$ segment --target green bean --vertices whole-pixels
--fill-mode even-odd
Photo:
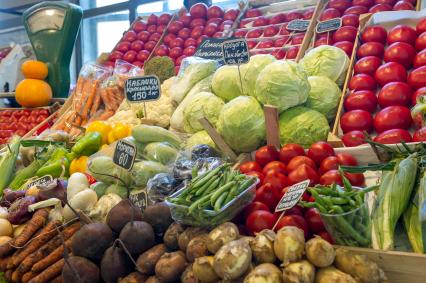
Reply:
[[[252,185],[254,184],[255,180],[255,178],[251,177],[243,181],[241,185],[239,187],[237,191],[236,195],[238,195],[245,191],[247,189]]]
[[[342,196],[338,193],[340,192],[334,191],[330,188],[326,188],[326,187],[321,188],[317,187],[319,188],[315,188],[318,192],[318,193],[322,195],[329,196],[339,197]]]
[[[330,197],[331,202],[334,204],[340,205],[348,203],[349,201],[348,199],[339,197]]]
[[[196,196],[198,196],[203,195],[203,194],[214,181],[218,179],[212,178],[209,180],[203,185],[198,189],[196,190],[195,195]]]
[[[336,224],[338,224],[339,228],[342,233],[350,235],[359,243],[363,246],[367,246],[369,244],[369,240],[365,238],[360,234],[343,218],[339,216],[336,216],[334,220],[336,221]]]
[[[311,193],[315,200],[315,202],[319,204],[325,208],[329,207],[328,206],[328,203],[321,198],[319,194],[314,190],[316,189],[309,189],[307,190]]]
[[[188,211],[190,213],[191,213],[196,209],[197,209],[199,205],[205,201],[205,200],[210,198],[211,197],[211,193],[210,195],[206,195],[196,201],[189,206]]]
[[[331,209],[337,214],[341,214],[345,213],[344,211],[340,206],[336,205],[332,205]]]
[[[353,188],[350,182],[347,178],[346,175],[345,177],[342,170],[340,170],[340,175],[341,173],[342,180],[344,187],[344,189],[348,192],[349,192],[353,191]]]
[[[231,192],[226,192],[222,194],[217,200],[214,205],[214,209],[215,211],[219,211],[224,204],[224,202],[227,198],[227,197],[230,193]]]
[[[220,186],[221,179],[219,178],[220,179],[216,179],[206,190],[203,194],[204,195],[208,194],[212,192],[217,188]]]
[[[215,203],[220,196],[222,194],[236,184],[234,181],[232,181],[224,185],[214,192],[211,198],[211,204],[213,207]]]
[[[223,169],[225,165],[220,165],[222,166],[219,166],[214,169],[206,174],[201,178],[192,184],[193,187],[195,188],[200,186],[206,182],[208,180],[218,173],[219,171]]]

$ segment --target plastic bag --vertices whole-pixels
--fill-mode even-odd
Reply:
[[[161,173],[156,175],[148,181],[147,186],[148,197],[151,202],[160,202],[164,201],[167,197],[175,192],[181,187],[178,186],[182,183],[180,181],[175,179],[171,174],[167,173]]]
[[[142,155],[146,160],[159,162],[165,165],[170,164],[168,163],[174,162],[178,153],[178,150],[169,144],[164,142],[153,142],[155,143],[150,143],[145,146],[143,151],[143,155]]]

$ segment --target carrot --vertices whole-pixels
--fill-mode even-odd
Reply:
[[[45,283],[59,275],[62,271],[62,269],[64,265],[64,258],[61,258],[52,265],[51,265],[42,272],[35,277],[28,282],[30,283]]]
[[[93,104],[97,91],[98,85],[99,87],[99,81],[95,80],[97,81],[94,81],[88,94],[87,100],[83,107],[81,115],[83,119],[86,119]]]
[[[22,276],[21,282],[22,281],[24,283],[26,283],[36,276],[38,274],[31,271],[30,271],[26,273]]]
[[[62,275],[60,275],[58,276],[49,282],[52,283],[62,283]]]
[[[61,258],[63,257],[64,249],[63,245],[61,245],[58,247],[46,257],[41,260],[35,264],[33,266],[31,270],[34,272],[40,272],[57,261]],[[71,239],[69,239],[65,241],[65,245],[69,251],[70,249],[71,243]]]
[[[8,257],[0,258],[0,271],[3,272],[7,270],[7,265],[10,260],[11,257],[9,255]]]
[[[106,120],[111,117],[115,114],[115,112],[111,110],[107,111],[106,110],[103,114],[98,117],[98,120],[102,121]]]
[[[8,270],[6,271],[5,271],[4,275],[8,283],[9,282],[12,280],[12,276],[13,270]]]
[[[89,112],[90,117],[89,118],[93,116],[97,111],[100,106],[101,102],[101,97],[99,91],[99,87],[98,89],[95,96],[93,104],[90,110],[90,114]]]

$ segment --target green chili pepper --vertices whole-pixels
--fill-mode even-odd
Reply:
[[[84,156],[89,156],[95,153],[99,150],[102,145],[102,135],[98,132],[91,132],[87,133],[78,141],[76,143],[72,148],[71,150],[77,157]]]

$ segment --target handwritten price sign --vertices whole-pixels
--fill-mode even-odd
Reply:
[[[225,64],[230,65],[238,65],[243,64],[249,62],[250,57],[247,43],[245,39],[237,39],[233,40],[226,41],[222,44],[223,56],[223,57]]]
[[[130,102],[142,102],[158,100],[160,97],[160,88],[161,84],[157,76],[150,75],[148,76],[136,77],[127,79],[125,85],[125,89],[127,100]]]

